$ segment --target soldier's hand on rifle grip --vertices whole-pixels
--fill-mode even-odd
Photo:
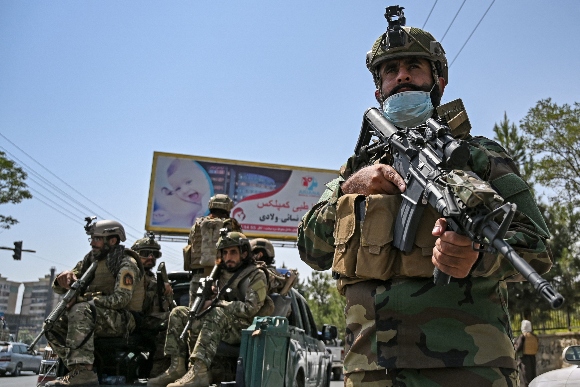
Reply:
[[[373,194],[385,194],[394,195],[399,194],[405,191],[406,185],[403,179],[392,166],[384,164],[375,164],[361,169],[349,177],[341,186],[342,191],[347,194],[361,194],[367,196]]]
[[[433,264],[443,272],[455,278],[465,278],[471,270],[478,257],[479,253],[472,248],[472,242],[469,237],[459,234],[453,231],[447,230],[447,222],[443,217],[436,221],[432,234],[434,236],[438,236],[433,252],[432,260]]]
[[[71,286],[77,279],[76,275],[71,271],[62,271],[56,278],[58,285],[63,288],[67,290],[71,288]]]

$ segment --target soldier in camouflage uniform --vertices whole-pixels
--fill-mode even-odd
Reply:
[[[524,279],[501,255],[474,251],[468,238],[446,229],[446,221],[434,211],[426,210],[419,226],[413,251],[407,256],[397,250],[388,255],[390,259],[378,259],[379,255],[391,249],[394,222],[407,184],[388,163],[369,164],[353,155],[341,169],[339,177],[330,183],[320,200],[302,219],[298,231],[298,247],[302,260],[318,271],[332,268],[339,290],[346,298],[345,386],[379,387],[392,386],[517,386],[517,374],[507,304],[507,282]],[[375,95],[385,118],[398,127],[414,127],[433,117],[446,120],[454,136],[469,142],[470,156],[467,168],[492,185],[505,200],[517,204],[518,211],[505,238],[540,275],[552,267],[545,245],[549,232],[526,183],[522,179],[512,159],[500,145],[486,138],[470,136],[469,120],[459,100],[440,106],[440,99],[448,80],[448,68],[444,50],[431,34],[421,29],[404,26],[404,20],[398,28],[391,28],[377,39],[367,57],[367,66],[373,76],[376,87]],[[435,286],[433,282],[433,267],[454,277],[447,286]],[[363,226],[355,216],[353,204],[357,196],[365,201],[366,213]]]
[[[242,232],[241,226],[235,219],[230,217],[230,212],[235,204],[226,194],[216,194],[210,198],[208,205],[210,215],[197,218],[191,229],[188,240],[188,245],[184,247],[183,251],[184,259],[184,270],[191,271],[192,275],[190,290],[190,300],[192,300],[196,292],[200,279],[204,278],[209,275],[217,257],[218,253],[215,247],[218,239],[220,230],[225,227],[230,231],[235,231]]]
[[[216,246],[220,254],[219,263],[220,271],[215,284],[216,297],[205,301],[202,318],[196,320],[189,331],[187,344],[179,339],[188,321],[188,308],[178,306],[171,311],[164,353],[171,356],[171,367],[160,376],[148,381],[148,386],[186,387],[208,387],[210,382],[208,370],[216,353],[219,342],[223,341],[229,344],[240,344],[242,331],[250,325],[254,316],[269,313],[262,309],[267,296],[267,281],[264,273],[256,265],[251,256],[250,243],[243,233],[235,232],[228,232],[224,228]],[[189,371],[185,372],[185,361],[188,344],[190,350]]]
[[[166,282],[161,278],[157,278],[153,270],[156,265],[156,260],[162,255],[160,245],[155,239],[154,234],[150,234],[144,238],[137,240],[133,245],[131,249],[137,253],[145,270],[143,284],[145,291],[145,296],[142,313],[144,317],[140,328],[146,334],[150,334],[155,335],[155,351],[152,356],[153,365],[149,374],[152,377],[160,375],[170,364],[170,359],[164,353],[165,338],[168,322],[169,314],[174,305],[172,297],[173,291],[170,284]],[[158,284],[159,280],[163,284]]]
[[[68,368],[70,372],[62,378],[46,383],[47,387],[60,386],[86,386],[99,385],[97,375],[93,372],[94,352],[94,337],[120,337],[127,336],[134,330],[136,323],[133,313],[140,314],[144,298],[144,290],[142,285],[143,269],[136,253],[119,243],[126,240],[124,228],[120,223],[112,220],[103,220],[92,224],[86,229],[92,249],[75,267],[72,271],[64,271],[57,276],[52,286],[55,292],[61,294],[65,293],[77,279],[81,277],[94,261],[98,261],[96,272],[83,294],[78,296],[46,335],[51,347]]]
[[[288,270],[286,275],[284,275],[279,272],[274,264],[275,253],[274,248],[271,242],[264,238],[255,238],[250,241],[251,249],[254,259],[258,265],[262,265],[267,270],[266,274],[267,276],[269,293],[277,293],[283,296],[285,296],[296,282],[298,277],[297,271],[292,269]]]

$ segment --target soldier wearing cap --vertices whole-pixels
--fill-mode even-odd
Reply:
[[[390,154],[386,154],[379,164],[368,165],[368,161],[352,156],[343,166],[337,179],[329,183],[319,202],[303,218],[298,229],[298,247],[302,260],[318,271],[332,268],[339,291],[346,297],[345,386],[377,387],[386,385],[409,386],[515,386],[518,381],[507,306],[507,281],[521,281],[523,277],[500,254],[476,251],[469,238],[446,229],[446,220],[429,208],[425,210],[416,234],[414,250],[407,255],[392,247],[393,229],[406,185],[404,180],[389,163]],[[376,99],[385,118],[400,129],[423,125],[429,117],[440,120],[452,128],[452,136],[467,141],[470,150],[469,169],[494,187],[504,199],[517,204],[519,211],[507,235],[509,243],[542,275],[552,266],[544,244],[550,234],[527,185],[522,179],[514,162],[500,145],[485,138],[471,136],[469,121],[460,99],[441,105],[441,97],[449,81],[447,60],[442,46],[430,33],[418,28],[406,26],[402,7],[387,7],[388,29],[374,43],[366,58],[366,64],[373,77]],[[434,267],[453,277],[449,285],[436,287],[433,283]],[[364,222],[356,216],[354,207],[361,199],[366,207]]]
[[[133,245],[131,249],[138,254],[145,271],[144,276],[143,285],[145,292],[144,302],[142,310],[143,319],[140,327],[145,333],[154,335],[155,351],[151,357],[152,367],[149,373],[150,377],[159,376],[169,365],[169,358],[165,356],[163,351],[169,314],[174,305],[172,298],[173,291],[169,283],[163,282],[163,278],[157,278],[153,270],[156,265],[157,259],[162,257],[161,246],[155,239],[154,234],[148,234],[147,236],[136,241]]]
[[[220,341],[230,344],[240,344],[242,331],[249,326],[256,315],[267,315],[271,311],[265,311],[264,307],[267,296],[267,281],[264,272],[257,267],[252,257],[249,240],[241,232],[230,232],[223,228],[216,246],[219,253],[219,274],[214,285],[215,293],[214,298],[205,302],[201,318],[196,320],[189,332],[187,344],[179,339],[188,321],[188,308],[179,306],[173,309],[170,316],[165,348],[165,353],[171,357],[171,365],[161,376],[148,380],[148,386],[179,387],[207,387],[210,383],[209,369]],[[185,368],[188,345],[190,350],[189,361],[189,370]]]
[[[97,375],[93,372],[94,354],[94,337],[125,337],[134,330],[142,308],[145,294],[142,281],[144,271],[137,253],[119,244],[126,240],[124,228],[119,222],[112,220],[97,221],[86,228],[92,250],[70,271],[64,271],[57,276],[52,286],[55,292],[61,294],[65,293],[77,279],[81,277],[94,261],[99,261],[94,277],[83,294],[78,296],[56,323],[51,331],[47,332],[46,336],[52,348],[70,371],[67,375],[45,384],[49,387],[58,386],[99,386]]]

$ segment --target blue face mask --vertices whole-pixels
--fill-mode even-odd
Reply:
[[[383,103],[383,116],[397,127],[406,128],[414,127],[426,122],[426,120],[432,116],[434,108],[431,101],[430,92],[420,91],[405,91],[393,95],[387,98]]]

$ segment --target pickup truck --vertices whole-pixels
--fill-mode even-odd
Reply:
[[[332,358],[323,341],[333,341],[337,336],[336,326],[324,325],[321,332],[318,331],[310,309],[304,297],[292,288],[286,297],[275,294],[270,295],[275,305],[273,316],[254,317],[253,325],[242,331],[242,341],[240,346],[234,346],[221,342],[210,369],[213,386],[260,387],[329,387],[332,376]],[[112,378],[119,381],[115,384],[145,384],[150,370],[149,356],[155,349],[153,342],[141,333],[135,332],[127,338],[95,338],[95,368],[102,384],[114,384],[104,381]],[[171,272],[168,276],[174,292],[174,299],[177,305],[189,306],[189,288],[191,277],[190,272]],[[48,379],[39,376],[40,385],[54,376],[63,376],[67,371],[61,361],[55,363],[56,375],[51,375],[47,372]]]

